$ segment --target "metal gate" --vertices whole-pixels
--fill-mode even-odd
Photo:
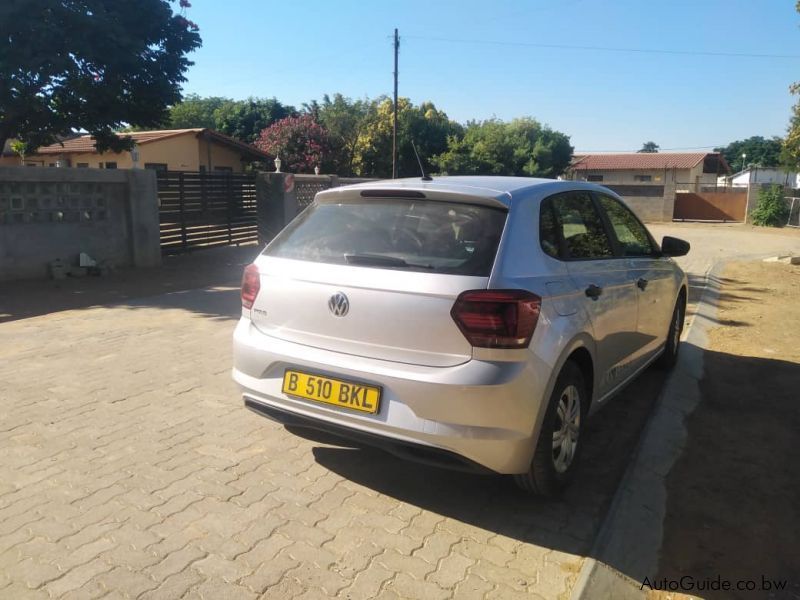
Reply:
[[[255,176],[247,174],[170,171],[163,171],[157,173],[160,222],[160,236],[162,253],[167,254],[189,251],[193,249],[258,242]]]
[[[722,221],[744,222],[746,214],[747,198],[747,190],[741,190],[722,192],[677,192],[675,198],[673,220]]]

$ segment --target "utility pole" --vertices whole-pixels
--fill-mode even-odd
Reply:
[[[397,178],[398,173],[397,162],[398,153],[397,142],[398,97],[398,65],[399,43],[398,29],[394,28],[394,83],[393,106],[393,130],[392,153],[392,179]]]

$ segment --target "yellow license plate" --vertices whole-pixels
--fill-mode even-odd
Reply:
[[[381,388],[352,382],[348,382],[292,370],[286,370],[283,379],[282,391],[286,394],[345,408],[373,414],[378,413],[381,393]]]

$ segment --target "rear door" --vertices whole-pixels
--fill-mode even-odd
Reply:
[[[415,198],[367,198],[314,204],[286,228],[266,249],[258,261],[262,287],[251,312],[252,323],[263,333],[280,339],[352,355],[427,366],[452,366],[468,361],[473,349],[449,314],[456,298],[463,290],[486,288],[507,213],[504,209],[489,206]]]
[[[613,235],[630,271],[630,277],[635,282],[638,305],[637,331],[640,338],[638,354],[643,360],[649,358],[665,340],[677,296],[677,286],[672,265],[667,258],[660,256],[658,249],[645,227],[628,207],[617,199],[607,194],[598,193],[596,195],[610,225]]]
[[[581,300],[592,324],[597,351],[596,357],[601,395],[613,389],[632,368],[631,357],[636,346],[637,300],[627,265],[615,256],[613,244],[590,192],[581,190],[557,194],[544,200],[541,207],[542,212],[551,211],[557,229],[555,240],[559,247],[559,255],[567,264],[568,271],[575,284],[583,293]]]

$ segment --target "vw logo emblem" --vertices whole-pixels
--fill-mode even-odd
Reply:
[[[347,315],[349,311],[349,301],[346,295],[341,292],[337,292],[328,300],[328,308],[334,316],[343,317]]]

